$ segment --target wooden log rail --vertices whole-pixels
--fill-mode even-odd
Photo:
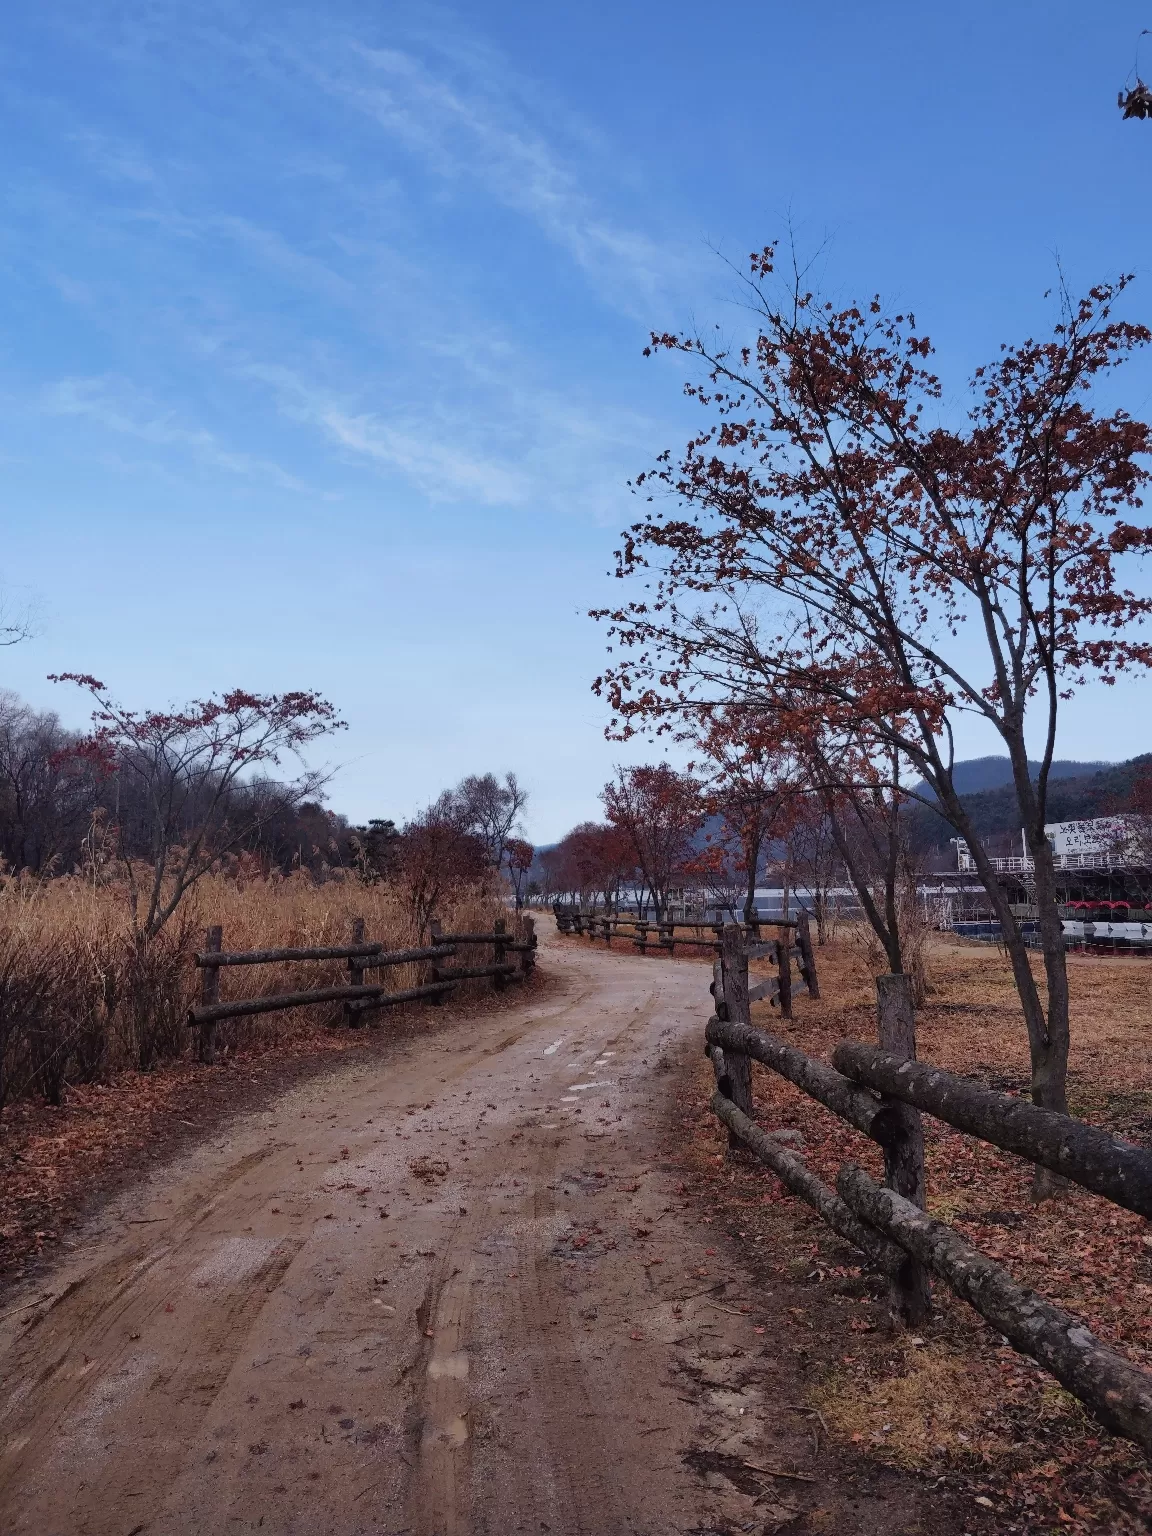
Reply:
[[[441,933],[440,940],[446,944],[463,945],[467,944],[486,945],[502,944],[506,949],[522,949],[535,947],[533,945],[516,943],[506,931],[487,933]]]
[[[188,1022],[192,1025],[219,1022],[228,1018],[242,1017],[318,1004],[359,1000],[379,1001],[388,994],[385,984],[374,985],[350,985],[311,989],[247,999],[222,1002],[189,1010]]]
[[[445,940],[434,945],[397,951],[386,952],[379,950],[359,960],[355,968],[360,971],[381,969],[396,965],[424,960],[432,960],[454,955],[456,951],[453,941]]]
[[[355,943],[343,946],[290,948],[214,953],[209,949],[194,955],[194,964],[199,968],[304,961],[324,961],[362,956],[369,957],[382,955],[383,944]],[[381,963],[401,963],[393,957],[385,957]],[[417,958],[417,952],[412,952],[412,958]],[[409,952],[395,952],[402,955]]]
[[[842,1042],[833,1053],[834,1066],[849,1079],[936,1116],[953,1127],[1052,1170],[1116,1204],[1152,1219],[1152,1153],[1074,1118],[995,1091],[930,1065],[903,1059],[864,1043]]]
[[[935,1219],[892,1190],[879,1187],[864,1171],[850,1164],[841,1169],[836,1186],[843,1201],[876,1232],[886,1235],[944,1280],[1019,1351],[1037,1360],[1070,1392],[1085,1403],[1108,1428],[1152,1453],[1152,1373],[1130,1362],[1098,1341],[1083,1322],[1015,1283],[1006,1270],[973,1247],[945,1223]]]
[[[720,1045],[727,1054],[746,1055],[775,1071],[865,1135],[882,1145],[890,1143],[895,1133],[893,1112],[870,1093],[833,1068],[772,1035],[736,1021],[722,1021],[714,1016],[708,1020],[705,1035],[707,1045]]]
[[[815,1209],[833,1230],[863,1252],[882,1272],[894,1275],[908,1263],[908,1255],[902,1246],[885,1238],[876,1228],[857,1217],[847,1203],[813,1174],[802,1157],[787,1149],[770,1134],[751,1121],[719,1087],[711,1100],[712,1111],[765,1165],[769,1167],[792,1193]]]
[[[832,1067],[748,1024],[738,979],[724,996],[746,1019],[713,1017],[705,1027],[706,1047],[718,1077],[711,1109],[729,1129],[730,1144],[745,1145],[797,1195],[892,1279],[894,1302],[919,1295],[926,1307],[931,1295],[920,1277],[930,1272],[946,1283],[1021,1352],[1035,1358],[1107,1426],[1152,1453],[1152,1374],[1098,1342],[1084,1323],[1017,1284],[1005,1270],[895,1189],[881,1187],[852,1163],[841,1168],[835,1193],[821,1183],[804,1162],[753,1121],[750,1083],[743,1078],[748,1060],[761,1061],[886,1149],[886,1168],[906,1131],[900,1116],[922,1110],[975,1137],[1049,1167],[1118,1205],[1152,1216],[1152,1153],[1078,1121],[869,1045],[845,1041],[834,1051]],[[890,1248],[877,1247],[878,1239],[900,1249],[900,1262]]]
[[[236,952],[223,951],[221,927],[208,928],[204,950],[194,955],[194,964],[202,970],[201,1004],[189,1010],[187,1024],[200,1029],[199,1058],[208,1065],[215,1060],[215,1027],[221,1021],[308,1006],[343,1003],[346,1022],[356,1025],[369,1011],[417,1000],[441,1001],[446,992],[467,980],[489,978],[498,991],[513,979],[525,979],[534,968],[537,942],[532,918],[522,916],[517,918],[518,934],[511,934],[501,918],[491,933],[443,935],[437,922],[431,923],[432,944],[389,951],[380,943],[365,942],[363,919],[354,921],[352,943],[344,945],[275,948]],[[220,1001],[219,990],[220,968],[242,965],[328,961],[346,959],[349,977],[347,984],[271,994],[256,998]],[[365,983],[364,973],[406,964],[425,962],[425,980],[412,987],[389,991],[385,982]],[[444,967],[440,962],[455,957],[461,945],[492,946],[494,957],[491,965]]]

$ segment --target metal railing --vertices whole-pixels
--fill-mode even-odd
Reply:
[[[1063,854],[1054,855],[1054,869],[1059,870],[1107,870],[1127,867],[1123,857],[1097,852],[1091,853]],[[1035,865],[1033,858],[1018,855],[1009,857],[993,857],[989,862],[996,873],[1034,873]],[[976,865],[970,854],[958,852],[958,873],[976,873]]]

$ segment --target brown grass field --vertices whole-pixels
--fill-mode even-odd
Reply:
[[[736,1241],[759,1256],[766,1287],[795,1287],[796,1352],[810,1382],[809,1404],[827,1433],[863,1456],[913,1471],[942,1485],[965,1487],[1005,1531],[1145,1532],[1152,1524],[1152,1478],[1142,1453],[1103,1430],[1052,1378],[1012,1349],[939,1282],[933,1320],[915,1336],[890,1329],[879,1281],[863,1273],[852,1252],[747,1154],[726,1155],[726,1134],[705,1107],[713,1087],[711,1066],[701,1058],[684,1093],[679,1150],[692,1189],[713,1207]],[[1127,1357],[1152,1367],[1152,1235],[1147,1221],[1079,1189],[1038,1206],[1030,1198],[1031,1166],[926,1117],[928,1205],[1024,1283],[1079,1317]],[[1070,1093],[1072,1112],[1141,1144],[1152,1145],[1152,964],[1136,959],[1070,955],[1073,1012]],[[934,936],[927,951],[929,993],[918,1023],[919,1058],[1012,1092],[1028,1088],[1028,1044],[1007,961],[994,947]],[[840,1038],[875,1039],[874,992],[860,936],[842,928],[839,938],[817,952],[822,1000],[797,999],[790,1024],[765,1002],[753,1006],[753,1022],[826,1060]],[[781,1078],[754,1063],[758,1117],[767,1128],[793,1127],[802,1134],[804,1156],[831,1184],[845,1159],[881,1173],[878,1149]]]

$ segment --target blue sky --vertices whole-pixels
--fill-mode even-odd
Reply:
[[[1147,5],[733,3],[719,9],[677,0],[439,6],[61,0],[7,15],[0,92],[5,146],[0,379],[4,513],[0,571],[11,604],[36,603],[37,636],[0,657],[0,683],[80,724],[81,700],[44,681],[55,670],[95,672],[130,704],[169,703],[225,686],[321,689],[350,721],[330,802],[353,817],[408,814],[466,771],[515,768],[533,791],[529,833],[544,842],[589,814],[620,750],[602,740],[604,713],[587,686],[603,661],[603,637],[583,613],[607,596],[614,538],[634,510],[624,482],[691,423],[675,361],[641,358],[648,328],[741,319],[727,267],[792,224],[801,246],[823,250],[823,282],[835,295],[881,292],[914,308],[956,384],[1003,340],[1043,329],[1058,256],[1074,288],[1125,269],[1140,274],[1131,313],[1152,314],[1152,124],[1122,123],[1115,107]],[[1116,758],[1152,748],[1148,688],[1091,692],[1066,711],[1060,753]],[[1152,368],[1128,373],[1121,397],[1138,414],[1152,406]],[[995,749],[974,733],[965,750]]]

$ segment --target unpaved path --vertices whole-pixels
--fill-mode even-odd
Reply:
[[[0,1319],[0,1531],[38,1536],[405,1532],[426,1536],[549,1531],[553,1536],[917,1528],[916,1513],[857,1499],[825,1481],[806,1422],[787,1408],[786,1341],[756,1287],[677,1198],[675,1172],[659,1163],[674,1059],[698,1045],[708,1001],[705,967],[546,944],[544,959],[561,983],[544,1001],[473,1019],[293,1090],[113,1203],[51,1279],[52,1302]],[[745,1470],[743,1463],[816,1475],[814,1483]]]

